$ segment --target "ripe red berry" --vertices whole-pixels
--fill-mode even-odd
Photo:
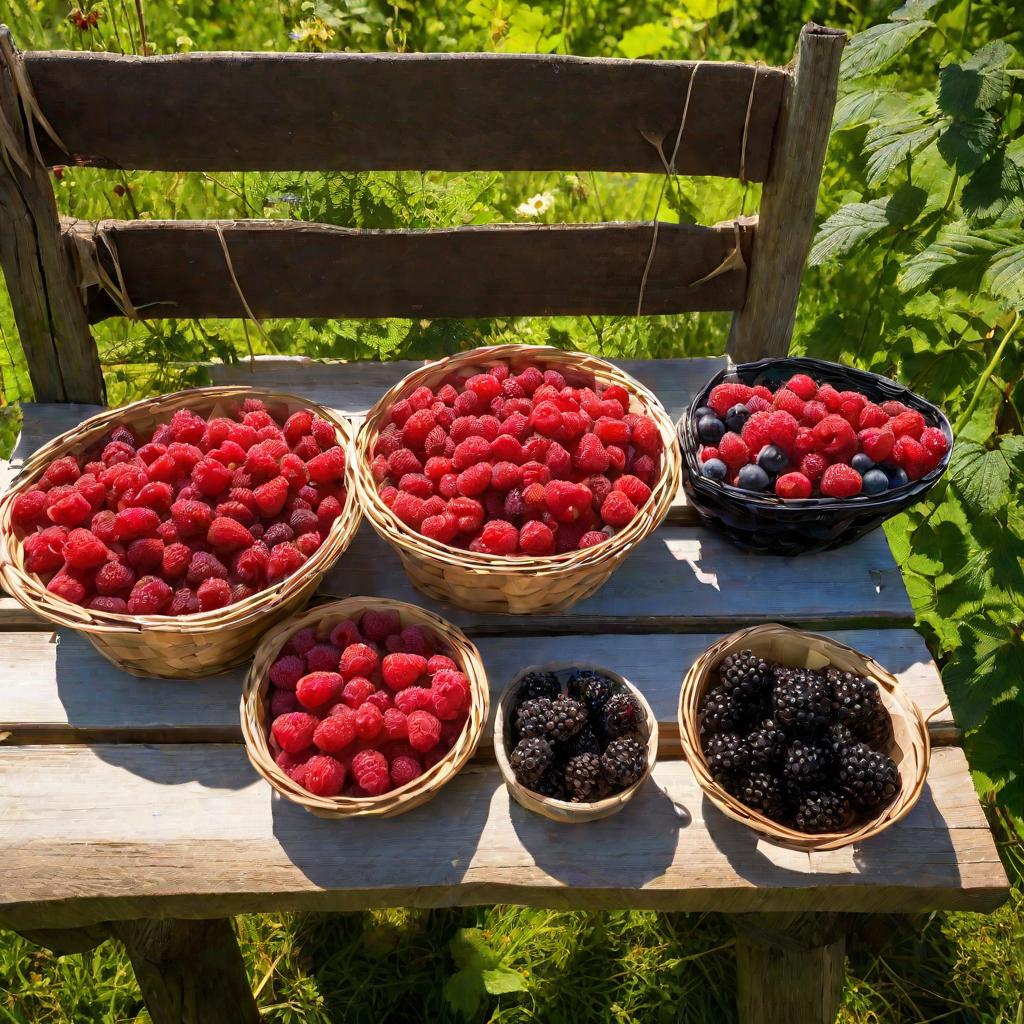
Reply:
[[[801,472],[790,472],[778,477],[775,483],[775,493],[780,497],[786,499],[802,499],[811,497],[813,485],[810,479]]]
[[[299,754],[312,744],[318,721],[314,716],[304,712],[295,712],[278,717],[272,724],[271,734],[282,750],[292,754]]]
[[[715,386],[710,392],[707,404],[720,417],[724,417],[726,413],[733,405],[745,403],[752,395],[752,390],[749,386],[739,383],[727,382]]]
[[[797,374],[792,376],[786,384],[786,388],[795,394],[801,399],[806,402],[814,398],[817,392],[817,386],[814,380],[810,376],[803,374]]]
[[[848,421],[841,416],[830,414],[813,428],[814,436],[819,449],[832,460],[847,460],[856,452],[857,444],[857,439],[853,428]]]
[[[356,739],[356,715],[348,705],[343,704],[332,709],[330,714],[317,725],[313,737],[313,743],[323,752],[333,754],[340,752]]]
[[[605,500],[601,507],[600,513],[603,521],[609,525],[620,528],[626,526],[637,515],[637,508],[624,492],[618,491],[612,491]]]
[[[386,655],[381,665],[382,676],[386,684],[393,690],[402,690],[416,683],[426,670],[426,659],[420,655],[400,653],[394,653]]]
[[[208,611],[223,607],[229,604],[232,598],[231,587],[225,579],[212,577],[203,581],[197,588],[197,595],[202,611]]]
[[[91,569],[102,565],[110,555],[106,545],[87,529],[78,528],[71,531],[64,542],[63,555],[69,567],[76,569]]]
[[[851,497],[860,493],[862,488],[862,479],[859,473],[851,467],[840,462],[829,466],[825,471],[821,480],[820,489],[822,494],[830,497],[841,498]]]
[[[304,675],[298,679],[295,688],[296,696],[300,704],[309,709],[318,708],[335,700],[343,688],[343,680],[341,675],[336,672],[326,671],[314,671]]]
[[[740,435],[731,432],[725,434],[719,442],[718,447],[721,457],[728,467],[734,472],[750,462],[750,451]]]
[[[340,793],[344,784],[346,771],[344,765],[334,758],[326,755],[315,755],[305,762],[301,783],[309,792],[317,796],[328,797],[334,796]]]
[[[291,691],[295,689],[297,682],[306,672],[303,660],[295,655],[283,654],[272,664],[268,674],[270,681],[277,687]]]
[[[435,715],[426,710],[414,710],[408,716],[408,740],[411,747],[420,752],[430,751],[439,742],[441,731],[441,723]]]
[[[249,530],[235,519],[224,517],[218,517],[213,520],[207,532],[207,541],[217,552],[229,552],[242,548],[250,547],[253,542],[253,537]]]
[[[133,587],[127,601],[127,609],[129,614],[136,615],[152,615],[161,614],[171,602],[172,591],[166,582],[154,576],[144,576],[137,581]]]

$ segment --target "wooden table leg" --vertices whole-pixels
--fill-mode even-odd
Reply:
[[[833,1024],[837,1013],[844,979],[845,933],[847,923],[843,915],[828,913],[767,913],[752,915],[737,915],[732,919],[737,931],[737,993],[738,1013],[741,1024]]]

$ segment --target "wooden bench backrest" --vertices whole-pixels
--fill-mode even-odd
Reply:
[[[8,39],[0,80],[0,108],[28,165],[0,166],[0,232],[14,235],[0,250],[38,400],[96,400],[102,382],[88,324],[125,311],[143,317],[237,317],[246,315],[243,296],[256,317],[416,317],[636,313],[655,228],[649,223],[538,226],[506,225],[426,231],[357,231],[291,221],[103,221],[99,225],[58,219],[45,164],[176,171],[303,170],[601,170],[663,173],[679,138],[673,171],[765,182],[760,216],[713,227],[661,224],[643,289],[643,314],[725,309],[734,313],[730,350],[738,360],[787,350],[834,101],[843,33],[806,25],[795,64],[785,69],[731,63],[609,60],[558,56],[479,54],[329,54],[209,53],[141,58],[84,52],[15,52]],[[51,134],[24,102],[26,80]],[[32,227],[31,237],[15,230],[23,213]],[[95,272],[117,288],[100,288]]]

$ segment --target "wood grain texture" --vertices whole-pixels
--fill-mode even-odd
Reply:
[[[558,170],[663,171],[656,149],[642,136],[675,141],[693,61],[635,61],[524,54],[371,54],[199,53],[141,58],[96,53],[36,52],[27,54],[27,64],[41,106],[79,164],[163,170]],[[677,166],[682,173],[738,176],[744,119],[755,71],[750,64],[708,63],[698,73]],[[779,69],[761,68],[757,73],[746,153],[747,176],[758,182],[766,174],[784,77]],[[69,158],[51,149],[46,151],[57,164]]]
[[[246,221],[103,221],[99,225],[117,252],[128,296],[141,317],[245,317],[246,311],[232,281],[217,232],[221,227],[241,289],[256,317],[485,317],[522,315],[635,314],[641,279],[651,246],[652,226],[648,223],[549,225],[508,224],[419,231],[372,231],[280,220]],[[662,223],[644,294],[645,314],[701,310],[735,310],[744,303],[747,268],[729,270],[691,288],[721,266],[736,244],[733,226],[706,227]],[[96,286],[87,296],[90,321],[121,314],[109,296]],[[64,221],[65,233],[93,236],[96,228],[89,222]],[[746,222],[741,231],[741,247],[749,260],[756,226]],[[99,261],[113,279],[114,265],[108,247],[99,245]]]
[[[240,746],[113,746],[89,747],[0,747],[0,854],[0,925],[17,929],[72,927],[105,920],[222,915],[303,909],[321,911],[387,906],[440,906],[506,902],[561,908],[636,908],[730,912],[830,910],[903,912],[936,908],[993,909],[1007,896],[1008,884],[960,750],[937,750],[927,790],[909,817],[863,847],[810,855],[772,847],[706,804],[685,762],[663,761],[623,812],[598,823],[574,827],[548,822],[512,803],[495,766],[470,765],[429,804],[396,821],[323,821],[278,798],[256,777]]]
[[[0,732],[10,732],[7,743],[148,742],[240,742],[238,702],[244,674],[241,669],[203,680],[141,682],[109,665],[82,636],[66,629],[56,632],[0,633]],[[677,715],[680,681],[685,670],[718,638],[716,633],[615,636],[483,637],[477,642],[490,686],[492,714],[485,732],[485,745],[489,744],[495,708],[503,688],[522,668],[539,663],[587,660],[629,677],[650,703],[662,734],[661,756],[680,757]],[[829,635],[877,659],[895,674],[910,697],[927,713],[945,702],[940,675],[920,635],[907,629],[837,631]],[[948,708],[931,721],[932,742],[948,743],[957,733]]]
[[[811,24],[805,26],[800,37],[796,66],[786,90],[770,171],[762,192],[759,227],[744,306],[733,318],[728,350],[736,363],[785,354],[789,348],[805,260],[811,242],[819,183],[831,126],[841,57],[847,33]]]

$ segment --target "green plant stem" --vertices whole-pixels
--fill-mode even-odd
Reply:
[[[1021,321],[1020,311],[1015,311],[1013,322],[1007,330],[980,378],[967,407],[958,419],[953,432],[957,435],[966,425],[1001,358],[1003,353]]]
[[[949,209],[954,201],[956,189],[959,181],[959,172],[954,171],[949,189],[943,206],[939,215],[944,215]]]

